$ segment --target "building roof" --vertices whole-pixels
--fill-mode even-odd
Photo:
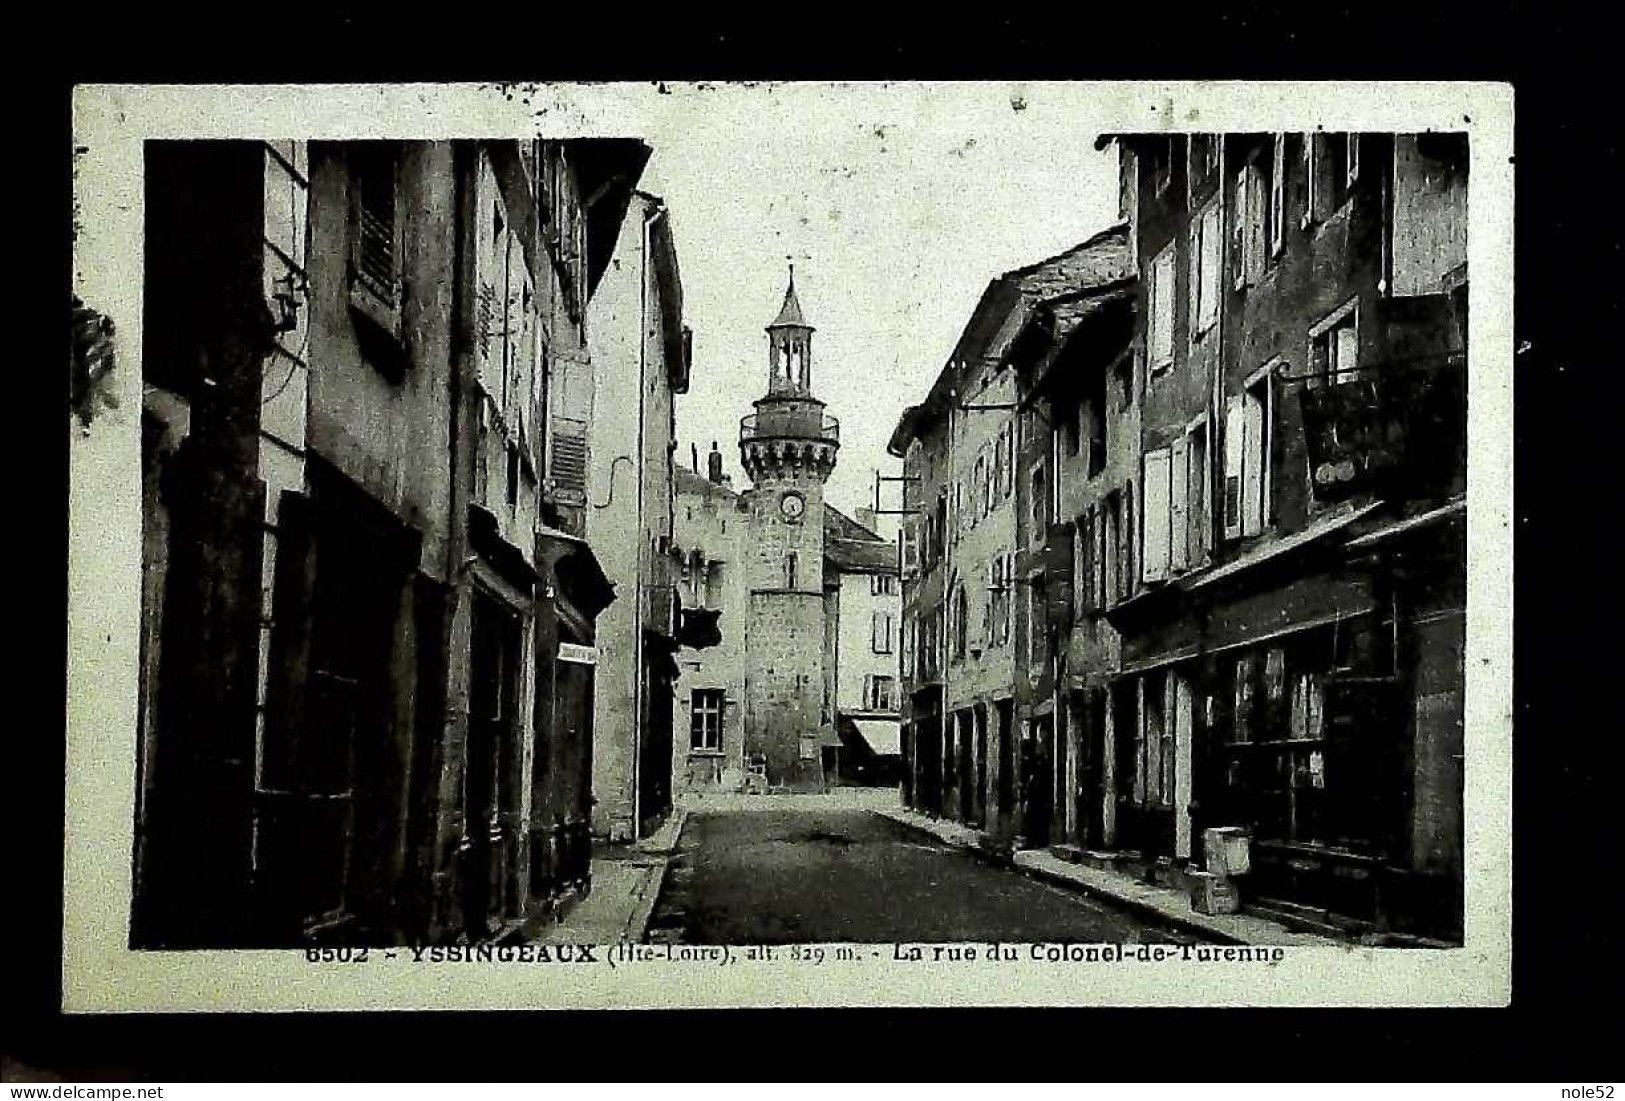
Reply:
[[[827,567],[841,573],[897,573],[897,549],[889,542],[874,542],[863,540],[833,539],[825,538],[825,559]]]
[[[837,572],[850,573],[895,573],[897,569],[897,553],[894,544],[826,503],[824,510],[825,557],[827,567]]]
[[[906,408],[888,443],[889,453],[901,457],[911,440],[940,418],[948,407],[950,394],[962,383],[962,377],[992,361],[1001,361],[1007,349],[998,342],[1001,333],[1010,332],[1006,324],[1013,314],[1030,310],[1043,301],[1119,282],[1132,273],[1128,223],[1115,224],[1061,253],[1005,273],[990,281],[973,311],[953,351],[924,401]]]
[[[805,320],[795,289],[792,266],[790,270],[789,282],[783,304],[777,317],[767,328],[771,329],[792,327],[797,328],[813,329]]]
[[[612,259],[615,244],[637,183],[653,151],[651,146],[636,138],[582,138],[569,141],[570,155],[575,165],[584,203],[586,219],[587,284],[583,298],[591,299]]]

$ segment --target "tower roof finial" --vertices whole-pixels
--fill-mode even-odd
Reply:
[[[809,329],[814,328],[806,323],[795,289],[793,256],[786,256],[789,272],[787,289],[783,304],[778,315],[768,328],[772,329],[790,327]]]

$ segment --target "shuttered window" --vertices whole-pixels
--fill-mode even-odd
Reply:
[[[1141,497],[1143,509],[1142,576],[1146,582],[1166,580],[1170,570],[1171,449],[1164,448],[1144,454]]]
[[[1235,178],[1232,259],[1234,270],[1233,287],[1238,290],[1257,283],[1263,273],[1267,243],[1266,222],[1269,199],[1263,174],[1256,163],[1250,163],[1241,169]]]
[[[578,504],[585,504],[587,423],[583,420],[559,416],[553,418],[552,453],[550,472],[556,494],[562,502]]]
[[[1243,481],[1242,510],[1243,535],[1256,535],[1264,528],[1266,461],[1266,413],[1269,402],[1267,378],[1262,384],[1253,386],[1244,394],[1243,415],[1245,438],[1243,459],[1245,474]]]
[[[1173,351],[1176,247],[1171,243],[1152,263],[1149,291],[1150,299],[1150,346],[1151,368],[1154,373],[1172,365]]]
[[[1189,535],[1187,527],[1187,506],[1189,470],[1188,465],[1189,443],[1188,438],[1181,438],[1173,443],[1170,448],[1169,501],[1168,537],[1169,541],[1169,567],[1171,572],[1183,571],[1189,566]]]
[[[1192,280],[1193,292],[1193,315],[1196,319],[1195,332],[1198,336],[1212,328],[1218,320],[1222,281],[1223,235],[1222,212],[1220,205],[1215,201],[1207,209],[1193,228],[1193,254],[1196,258],[1197,268],[1196,278]]]
[[[1226,539],[1259,534],[1268,525],[1270,490],[1270,443],[1273,408],[1270,373],[1266,372],[1241,393],[1228,399],[1225,427],[1225,517],[1224,528]]]
[[[1192,569],[1202,564],[1207,555],[1210,523],[1208,508],[1208,433],[1205,421],[1191,429],[1187,434],[1185,478],[1186,484],[1186,522],[1187,564]]]
[[[1224,534],[1227,539],[1239,538],[1242,531],[1242,495],[1243,461],[1245,442],[1244,399],[1240,394],[1227,398],[1223,438],[1225,459],[1224,470]]]
[[[901,574],[904,579],[912,578],[918,571],[919,563],[918,516],[909,516],[904,519],[899,528],[899,565]]]
[[[1284,244],[1286,159],[1285,155],[1286,135],[1278,133],[1274,136],[1272,144],[1272,164],[1270,177],[1269,230],[1269,248],[1271,256],[1278,256],[1282,251]]]
[[[399,303],[399,245],[397,221],[397,159],[395,146],[384,142],[362,142],[351,146],[350,162],[356,221],[354,269],[358,281],[387,306],[396,307]]]

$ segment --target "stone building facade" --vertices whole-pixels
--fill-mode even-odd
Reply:
[[[690,470],[676,471],[675,555],[680,565],[684,644],[678,654],[677,708],[688,715],[688,736],[674,739],[671,768],[677,792],[819,790],[839,782],[893,781],[899,756],[893,743],[902,630],[895,547],[872,529],[825,502],[823,490],[840,445],[838,424],[811,392],[812,328],[803,315],[792,276],[779,313],[769,328],[769,390],[741,424],[740,453],[752,486],[736,491],[714,441],[702,474],[697,450]]]
[[[768,327],[768,390],[740,425],[740,461],[753,485],[742,494],[747,516],[742,550],[743,579],[748,591],[744,688],[745,755],[748,767],[761,769],[769,787],[812,791],[825,786],[823,746],[828,743],[834,709],[825,692],[826,617],[824,599],[824,484],[833,470],[840,444],[838,422],[812,394],[812,327],[803,317],[792,276],[779,313]]]
[[[580,482],[558,445],[558,418],[583,419],[558,379],[561,361],[589,370],[585,311],[648,149],[638,142],[153,143],[147,150],[144,390],[143,664],[132,943],[143,947],[488,939],[586,883],[592,621],[614,596],[587,541]]]
[[[1023,734],[1015,845],[1049,845],[1055,853],[1180,887],[1207,863],[1207,830],[1239,830],[1251,840],[1246,904],[1302,925],[1392,939],[1460,938],[1461,906],[1466,304],[1466,147],[1459,135],[1317,134],[1123,135],[1118,142],[1123,225],[1093,239],[1110,263],[1077,285],[1044,287],[1013,322],[998,361],[1016,395],[1016,661],[1010,691]],[[932,577],[957,544],[934,533],[975,477],[941,422],[968,415],[963,360],[954,356],[925,403],[906,412],[894,436],[923,535],[904,539],[905,614],[912,623],[948,622],[947,641],[920,629],[905,665],[909,805],[973,821],[978,797],[999,806],[997,781],[964,766],[951,716],[940,742],[919,729],[937,698],[954,707],[954,576]],[[951,796],[967,774],[978,791],[969,801]]]
[[[636,840],[654,829],[670,810],[674,687],[680,563],[674,555],[676,406],[689,385],[691,338],[682,318],[682,285],[670,210],[657,196],[635,193],[605,276],[590,308],[596,385],[592,431],[591,506],[595,539],[605,571],[621,596],[601,616],[598,629],[618,644],[600,651],[596,669],[593,834],[616,842]]]

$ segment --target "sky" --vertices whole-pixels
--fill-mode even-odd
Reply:
[[[778,312],[785,291],[787,257],[794,257],[797,292],[814,334],[812,389],[841,423],[842,447],[825,499],[848,513],[872,502],[874,472],[897,475],[900,466],[884,449],[904,407],[921,400],[945,362],[990,278],[1066,249],[1116,221],[1116,150],[1096,151],[1077,98],[1063,87],[988,83],[936,85],[671,85],[643,132],[655,150],[639,186],[667,201],[683,284],[685,321],[695,332],[691,389],[678,405],[679,462],[718,441],[737,488],[749,485],[738,464],[737,424],[767,387],[766,326]]]

